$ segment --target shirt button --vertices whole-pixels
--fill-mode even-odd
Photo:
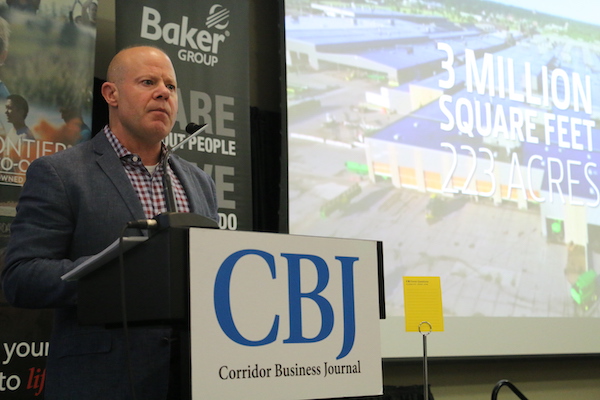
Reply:
[[[139,157],[137,156],[133,156],[132,159],[133,162],[137,162],[139,161]]]

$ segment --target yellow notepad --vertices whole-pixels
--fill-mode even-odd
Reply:
[[[405,323],[407,332],[419,332],[419,326],[421,326],[421,333],[427,333],[431,331],[444,331],[444,326],[440,277],[403,277],[404,294]],[[421,325],[424,321],[428,323]]]

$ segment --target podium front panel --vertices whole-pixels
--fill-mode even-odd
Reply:
[[[189,259],[188,254],[189,232],[187,228],[169,228],[156,233],[147,240],[125,253],[123,266],[124,280],[121,279],[121,267],[118,257],[78,280],[78,314],[79,322],[84,325],[102,324],[107,325],[122,325],[121,289],[124,290],[129,325],[149,325],[186,323],[188,318],[189,292],[188,271]]]
[[[285,400],[369,396],[382,394],[382,375],[379,321],[378,242],[370,241],[310,237],[265,233],[190,229],[190,313],[193,399],[238,398],[241,393],[246,400]]]

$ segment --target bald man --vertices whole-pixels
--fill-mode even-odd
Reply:
[[[109,123],[93,139],[53,155],[43,157],[31,162],[12,226],[1,283],[6,298],[13,306],[29,308],[55,308],[55,319],[48,355],[45,396],[46,400],[116,400],[133,398],[128,375],[125,338],[121,329],[106,329],[100,326],[79,326],[77,322],[77,296],[75,282],[63,282],[60,277],[117,239],[128,221],[151,218],[166,210],[162,175],[167,172],[172,179],[178,211],[195,213],[218,220],[215,186],[211,178],[196,166],[175,156],[171,157],[167,171],[163,171],[161,161],[167,151],[162,142],[174,126],[178,106],[176,75],[169,57],[158,48],[142,46],[124,49],[116,55],[110,64],[102,94],[109,107]],[[130,346],[132,378],[136,398],[140,400],[178,398],[173,389],[179,382],[169,388],[169,366],[173,334],[170,329],[130,328]]]

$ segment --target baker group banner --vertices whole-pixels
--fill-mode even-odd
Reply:
[[[196,164],[212,176],[216,183],[220,218],[219,224],[221,229],[238,230],[252,230],[250,127],[248,51],[248,1],[218,0],[168,0],[116,0],[116,40],[118,49],[131,45],[144,44],[158,47],[165,51],[172,59],[177,76],[178,86],[179,111],[173,131],[166,141],[172,147],[186,138],[185,128],[189,122],[208,125],[204,133],[191,140],[177,152],[180,156]]]
[[[60,151],[90,137],[91,116],[97,0],[8,0],[0,6],[0,242],[0,252],[4,253],[17,200],[24,182],[26,170],[35,158]],[[31,399],[42,398],[45,379],[45,360],[51,323],[51,313],[47,310],[23,310],[9,306],[0,290],[0,399]]]

